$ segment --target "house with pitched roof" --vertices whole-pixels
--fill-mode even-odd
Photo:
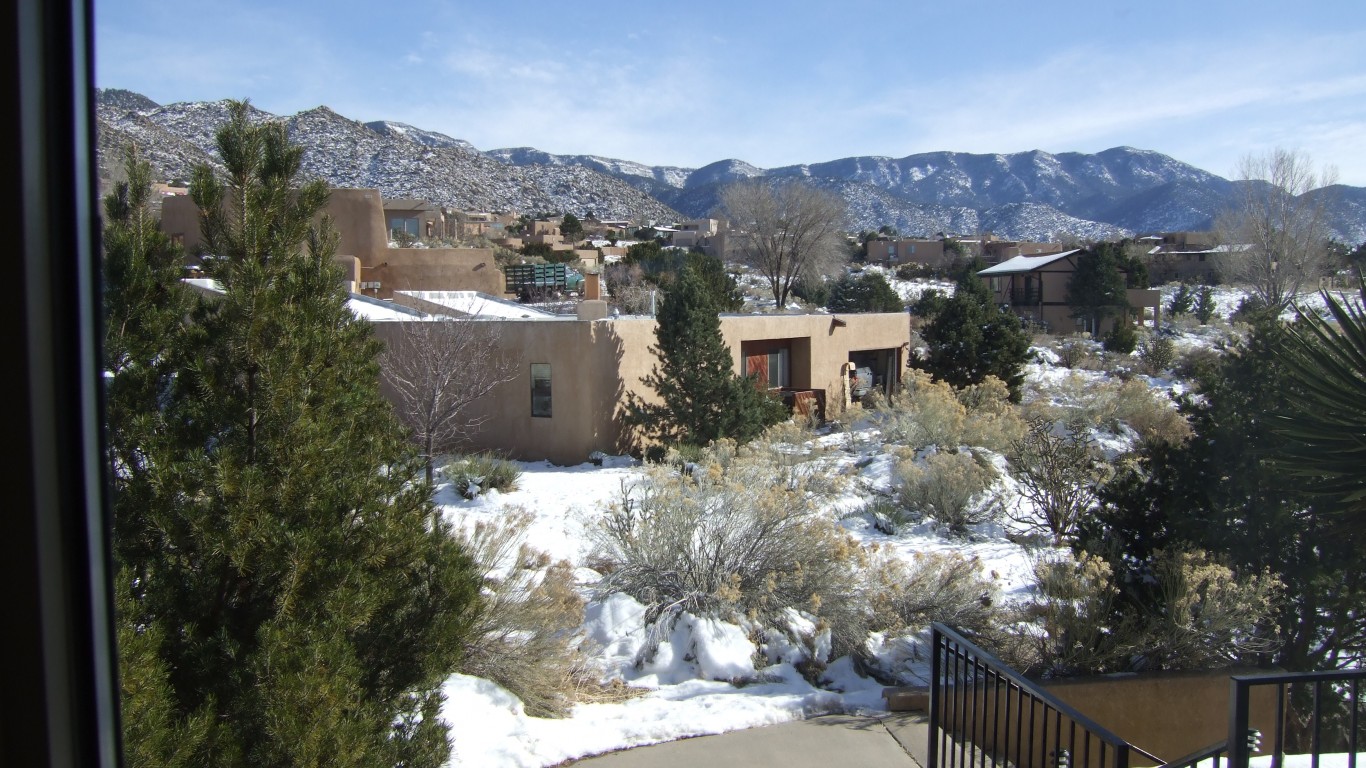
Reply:
[[[1084,321],[1073,316],[1074,308],[1068,302],[1068,286],[1076,269],[1077,259],[1084,251],[1080,248],[1053,254],[1032,256],[1018,256],[978,272],[979,277],[986,280],[1000,306],[1007,306],[1021,318],[1042,326],[1055,333],[1064,333],[1084,330]],[[1147,324],[1150,320],[1154,329],[1160,325],[1161,299],[1157,289],[1131,289],[1125,291],[1130,308],[1129,320]],[[1109,328],[1103,327],[1096,332],[1105,332]]]

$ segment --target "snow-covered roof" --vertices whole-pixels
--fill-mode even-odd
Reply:
[[[534,308],[477,291],[397,291],[396,293],[449,308],[464,315],[480,317],[501,318],[528,318],[532,319],[557,318],[555,314]]]
[[[360,294],[351,293],[348,302],[348,308],[359,318],[375,321],[388,320],[407,320],[426,317],[426,314],[411,308]]]
[[[356,317],[371,320],[408,320],[425,317],[425,313],[400,305],[355,293],[350,293],[347,304],[348,308]],[[217,280],[206,278],[184,278],[182,282],[206,294],[222,295],[226,291]]]
[[[994,266],[978,272],[979,276],[991,276],[1031,272],[1047,265],[1068,257],[1079,252],[1079,248],[1059,253],[1034,256],[1018,256]]]

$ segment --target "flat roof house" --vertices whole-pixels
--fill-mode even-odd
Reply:
[[[483,323],[505,348],[521,357],[519,374],[475,406],[486,421],[467,447],[472,450],[492,450],[524,461],[546,459],[563,465],[585,462],[593,451],[615,454],[640,451],[644,443],[621,421],[628,392],[654,402],[655,392],[641,381],[654,367],[655,318],[639,316],[589,319],[585,317],[535,318],[477,317],[448,321]],[[880,314],[721,315],[721,333],[732,354],[736,373],[758,373],[768,387],[796,408],[815,407],[829,419],[845,411],[851,395],[848,373],[855,368],[869,368],[876,386],[888,392],[900,380],[910,342],[909,316],[903,313]],[[375,322],[376,334],[383,340],[403,332],[403,322]]]

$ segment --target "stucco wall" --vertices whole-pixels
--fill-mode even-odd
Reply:
[[[591,452],[624,453],[640,449],[639,441],[620,421],[628,392],[654,403],[654,391],[642,383],[657,361],[649,349],[655,342],[655,321],[645,316],[604,320],[465,320],[484,324],[519,361],[516,379],[504,384],[476,407],[488,421],[467,447],[474,450],[492,450],[520,459],[547,459],[560,465],[585,462]],[[903,314],[839,315],[841,326],[829,315],[791,316],[722,316],[722,336],[731,348],[737,372],[741,371],[741,343],[759,339],[793,339],[793,382],[810,381],[810,388],[828,389],[827,403],[843,403],[844,369],[850,351],[873,349],[899,349],[910,342],[908,316]],[[552,417],[532,417],[530,366],[534,363],[550,363],[552,383]],[[377,334],[383,340],[400,331],[399,323],[376,323]],[[898,351],[898,370],[905,360]]]
[[[336,254],[340,256],[354,256],[361,261],[362,266],[368,267],[384,260],[388,242],[386,234],[380,192],[372,189],[332,189],[324,214],[331,217],[339,236]],[[166,199],[163,203],[161,223],[162,231],[182,241],[188,254],[193,257],[202,243],[197,207],[189,195]]]
[[[1118,736],[1165,760],[1175,760],[1227,738],[1230,694],[1230,671],[1141,675],[1056,681],[1047,686],[1049,691]],[[1263,733],[1263,755],[1274,748],[1275,686],[1258,686],[1253,689],[1249,723]],[[1132,765],[1147,765],[1141,761]]]
[[[1041,682],[1047,690],[1084,716],[1124,740],[1165,761],[1174,761],[1227,739],[1231,671],[1208,672],[1092,677]],[[1038,702],[1031,707],[1015,688],[1001,684],[974,707],[958,699],[953,689],[949,689],[945,711],[949,722],[970,728],[990,749],[1006,738],[1004,729],[994,730],[988,725],[997,717],[1018,727],[1017,735],[999,744],[1011,753],[1010,760],[1023,768],[1055,768],[1053,756],[1060,730],[1063,747],[1072,751],[1070,765],[1076,768],[1110,768],[1114,753],[1108,749],[1102,762],[1099,740],[1092,736],[1087,747],[1081,728],[1076,730],[1074,743],[1071,718],[1064,717],[1060,726],[1055,709],[1046,716]],[[1251,701],[1249,724],[1262,732],[1262,755],[1274,750],[1275,686],[1256,687]],[[1131,752],[1129,766],[1153,766],[1156,762]]]
[[[478,291],[495,296],[503,296],[505,291],[504,275],[495,262],[493,250],[486,248],[393,248],[382,251],[382,259],[375,265],[365,265],[362,280],[366,282],[380,282],[379,291],[365,290],[366,295],[391,298],[395,290],[425,290],[429,291],[466,290]]]

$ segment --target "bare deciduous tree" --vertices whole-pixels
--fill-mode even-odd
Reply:
[[[1237,174],[1239,182],[1232,205],[1219,216],[1215,226],[1220,241],[1233,250],[1224,257],[1224,270],[1229,280],[1248,284],[1256,296],[1272,308],[1281,309],[1289,304],[1305,284],[1322,275],[1329,263],[1327,215],[1332,196],[1322,189],[1336,183],[1336,171],[1330,167],[1316,173],[1312,160],[1300,152],[1278,148],[1261,155],[1246,155],[1240,162]]]
[[[810,185],[793,180],[772,185],[763,181],[746,181],[727,186],[721,193],[721,207],[735,233],[741,260],[762,272],[767,280],[779,308],[785,306],[792,287],[803,274],[825,274],[833,271],[843,261],[842,234],[845,205],[840,198]]]
[[[395,411],[422,447],[427,466],[427,480],[432,481],[434,457],[477,432],[487,417],[470,406],[518,374],[518,359],[505,353],[486,324],[476,320],[433,320],[402,323],[400,332],[390,340],[382,357],[383,380],[395,403]]]

